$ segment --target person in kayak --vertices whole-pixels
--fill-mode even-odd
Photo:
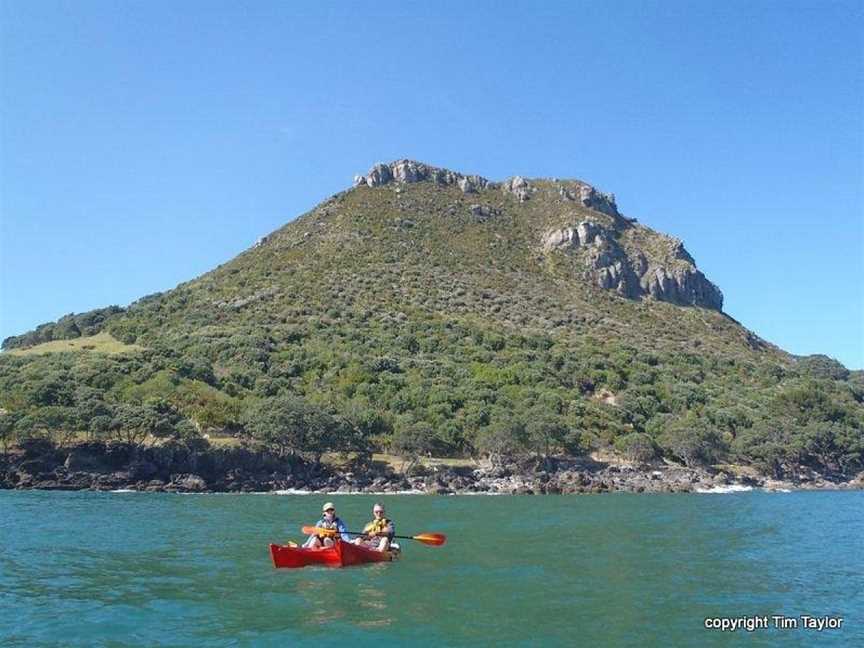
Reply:
[[[303,546],[306,548],[317,548],[334,546],[336,537],[340,538],[346,542],[350,542],[350,537],[347,532],[347,528],[341,519],[336,516],[335,508],[332,502],[327,502],[322,506],[323,515],[321,519],[314,525],[319,528],[331,529],[337,532],[338,536],[325,536],[311,535]]]
[[[363,545],[382,552],[386,551],[390,548],[390,544],[395,533],[395,526],[392,520],[385,517],[385,508],[379,503],[375,503],[373,507],[373,520],[364,527],[362,536],[354,540],[354,544]]]

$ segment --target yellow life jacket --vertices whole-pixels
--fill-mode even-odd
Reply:
[[[381,517],[383,518],[374,520],[366,525],[363,530],[364,534],[380,533],[385,531],[391,524],[391,520]]]

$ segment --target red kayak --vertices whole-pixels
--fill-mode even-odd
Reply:
[[[312,565],[322,565],[330,567],[342,567],[375,562],[385,562],[394,560],[398,557],[400,552],[398,545],[394,545],[390,550],[383,552],[341,541],[337,541],[334,546],[325,548],[313,549],[284,545],[269,544],[274,567],[279,568],[297,568]]]

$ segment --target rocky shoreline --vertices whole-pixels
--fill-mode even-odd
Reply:
[[[840,476],[827,476],[802,468],[795,476],[781,480],[761,476],[734,474],[730,471],[685,468],[674,464],[638,465],[579,459],[549,461],[539,470],[534,462],[499,466],[479,466],[423,468],[419,474],[404,476],[378,464],[357,465],[341,473],[327,467],[240,448],[194,450],[181,445],[142,448],[121,444],[90,443],[64,449],[51,446],[31,447],[21,452],[0,455],[0,489],[80,490],[197,493],[273,492],[278,493],[331,493],[512,494],[516,495],[549,494],[716,492],[757,489],[781,491],[794,490],[864,490],[864,472],[851,479]]]

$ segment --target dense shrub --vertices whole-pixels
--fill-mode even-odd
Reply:
[[[634,462],[649,463],[657,459],[659,455],[659,449],[650,436],[644,433],[631,433],[618,438],[615,442],[615,448],[621,455]]]
[[[287,396],[262,400],[248,409],[242,417],[244,433],[250,440],[275,452],[280,456],[303,455],[317,462],[323,453],[339,449],[339,439],[340,425],[327,411],[295,396]]]
[[[724,459],[728,450],[726,441],[718,430],[705,420],[695,416],[689,415],[684,418],[671,421],[658,439],[661,448],[690,467],[710,465],[717,463]]]

